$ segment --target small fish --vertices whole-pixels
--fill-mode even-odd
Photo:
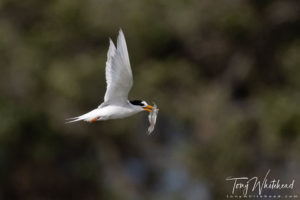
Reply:
[[[152,110],[153,111],[149,113],[148,117],[150,124],[150,126],[148,128],[148,134],[150,135],[153,131],[155,126],[158,113],[159,109],[158,109],[156,104],[154,103]]]

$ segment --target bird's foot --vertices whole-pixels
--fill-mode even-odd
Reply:
[[[91,120],[90,119],[90,123],[97,121],[100,117],[97,117]]]

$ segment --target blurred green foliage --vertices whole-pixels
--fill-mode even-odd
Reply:
[[[142,0],[106,0],[72,1],[62,0],[48,1],[30,0],[26,1],[4,0],[0,2],[0,158],[0,199],[123,199],[224,199],[231,186],[224,180],[229,176],[253,176],[264,175],[269,168],[273,176],[299,180],[300,126],[300,20],[300,1],[267,1],[249,0],[245,1],[175,0],[148,1]],[[109,37],[116,38],[119,28],[123,29],[126,37],[135,83],[130,95],[131,99],[144,99],[149,102],[155,101],[160,109],[157,127],[153,135],[147,136],[146,131],[148,125],[146,113],[125,119],[88,124],[84,123],[64,124],[65,118],[76,116],[84,113],[101,103],[106,88],[104,72]],[[299,187],[294,190],[296,194],[300,193]]]

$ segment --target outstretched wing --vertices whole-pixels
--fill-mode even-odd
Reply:
[[[104,98],[104,102],[115,103],[122,103],[128,100],[128,94],[133,84],[133,80],[131,68],[125,38],[122,30],[120,30],[117,41],[117,49],[110,38],[110,44],[109,49],[107,54],[106,71],[106,77],[107,87],[106,92]]]

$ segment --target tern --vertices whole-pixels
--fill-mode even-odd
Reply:
[[[133,85],[133,79],[127,47],[125,37],[121,28],[117,40],[117,48],[111,39],[109,39],[109,47],[107,55],[107,59],[105,71],[106,81],[107,85],[106,92],[104,98],[104,102],[100,104],[97,108],[87,113],[77,117],[67,119],[69,123],[80,121],[93,122],[102,120],[106,120],[122,118],[128,117],[132,115],[136,114],[142,111],[152,112],[153,107],[149,105],[146,101],[138,100],[128,100],[128,94],[131,89]]]

